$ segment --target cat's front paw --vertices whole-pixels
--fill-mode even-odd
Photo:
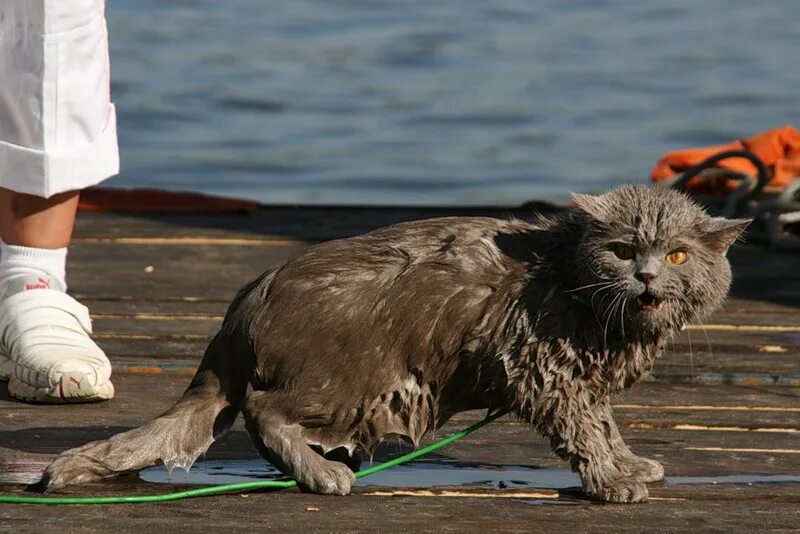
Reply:
[[[304,476],[298,478],[298,480],[303,487],[313,493],[335,495],[346,495],[350,493],[351,489],[355,482],[354,474],[348,466],[342,463],[331,461],[321,461],[313,470],[309,470]]]
[[[664,475],[664,468],[660,463],[654,460],[633,455],[629,455],[618,459],[620,469],[628,473],[633,478],[641,482],[653,482],[663,479]]]
[[[592,498],[598,500],[611,503],[637,503],[647,501],[649,494],[647,488],[643,482],[629,477],[621,478],[602,484],[598,485],[590,491],[587,491]]]

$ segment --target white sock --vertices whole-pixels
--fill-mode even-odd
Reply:
[[[0,296],[5,295],[10,280],[21,275],[36,276],[46,276],[52,278],[58,283],[58,287],[52,287],[52,289],[66,290],[65,271],[66,266],[67,248],[51,249],[34,248],[7,244],[0,241]]]

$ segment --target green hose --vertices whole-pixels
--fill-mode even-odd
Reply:
[[[28,497],[0,495],[0,503],[33,504],[65,505],[70,504],[108,504],[161,502],[234,492],[242,492],[265,488],[290,488],[296,486],[297,482],[293,480],[271,480],[218,485],[159,495],[92,497]],[[378,465],[360,471],[354,474],[356,479],[362,478],[401,464],[406,463],[443,447],[468,435],[474,431],[492,422],[507,412],[500,412],[488,416],[483,420],[448,437],[422,448]]]

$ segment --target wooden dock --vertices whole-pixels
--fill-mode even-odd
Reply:
[[[92,310],[96,339],[112,359],[117,396],[113,401],[91,405],[47,406],[13,402],[0,382],[0,473],[40,468],[59,451],[139,425],[169,408],[182,392],[235,291],[250,278],[318,241],[360,233],[392,222],[438,215],[467,214],[507,215],[509,211],[473,209],[267,208],[248,215],[158,215],[80,214],[69,258],[68,289]],[[745,532],[800,529],[800,483],[667,485],[650,484],[651,502],[640,505],[603,505],[587,501],[574,492],[534,488],[516,489],[475,486],[437,489],[358,488],[355,494],[341,499],[287,491],[211,497],[161,504],[101,506],[41,506],[0,504],[0,529],[7,531],[195,531],[211,529],[328,532],[371,531],[704,531]],[[778,252],[743,244],[731,253],[735,281],[732,298],[706,325],[687,328],[658,363],[650,381],[636,386],[615,402],[615,411],[626,441],[636,453],[663,461],[668,476],[800,475],[800,253]],[[565,467],[525,425],[503,418],[441,452],[448,457],[484,463]],[[70,495],[146,494],[170,492],[178,486],[144,483],[133,477],[68,489]],[[239,422],[231,432],[211,448],[208,459],[257,458]],[[442,436],[481,418],[480,413],[461,414],[437,435]],[[22,485],[0,484],[1,493],[24,493]],[[571,500],[570,506],[546,505]]]

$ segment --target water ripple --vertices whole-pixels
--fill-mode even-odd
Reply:
[[[618,0],[478,1],[294,0],[290,2],[254,0],[116,0],[107,4],[112,52],[112,95],[118,110],[123,173],[109,182],[121,186],[152,186],[239,195],[276,203],[475,204],[517,204],[526,198],[564,199],[567,190],[603,189],[621,181],[643,181],[662,152],[692,145],[722,143],[779,125],[799,122],[800,76],[795,52],[800,44],[800,2],[735,0],[623,2]]]

